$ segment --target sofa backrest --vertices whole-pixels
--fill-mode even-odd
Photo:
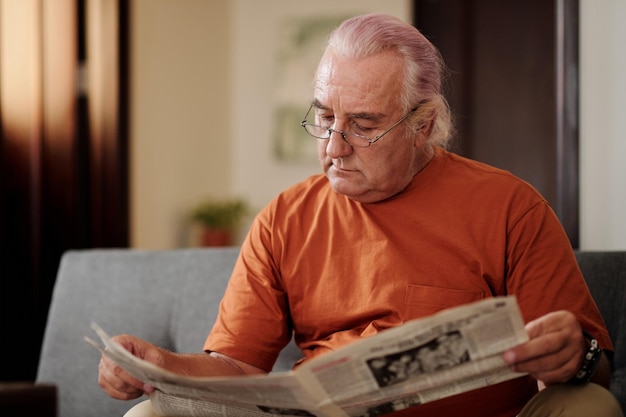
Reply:
[[[615,349],[614,364],[610,388],[622,406],[622,410],[626,413],[626,251],[578,251],[576,254],[579,265],[594,298],[600,310],[609,331]]]
[[[199,352],[215,320],[219,304],[238,253],[238,248],[199,248],[156,251],[119,249],[68,251],[62,258],[54,290],[43,342],[36,382],[52,382],[58,387],[59,417],[122,416],[137,400],[130,402],[111,399],[97,385],[97,376],[100,353],[83,340],[85,335],[97,340],[89,325],[94,321],[111,334],[130,333],[177,352]],[[301,355],[293,342],[283,351],[273,370],[288,370]]]
[[[131,402],[114,400],[107,396],[97,384],[98,363],[100,354],[83,340],[84,336],[95,337],[89,326],[93,320],[111,334],[130,333],[177,352],[199,352],[216,317],[218,306],[239,251],[239,248],[198,248],[155,251],[120,249],[97,249],[66,252],[62,258],[54,290],[39,363],[37,382],[55,384],[58,390],[59,417],[121,416],[142,398]],[[626,410],[626,252],[576,252],[583,273],[605,319],[616,349],[611,389]],[[275,372],[288,370],[300,356],[300,352],[292,341],[281,354],[274,368]]]

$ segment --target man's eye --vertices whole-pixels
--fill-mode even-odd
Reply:
[[[319,121],[320,125],[325,126],[331,126],[334,122],[334,117],[332,116],[319,116]]]
[[[355,123],[352,128],[355,133],[363,134],[365,133],[369,133],[375,130],[375,128],[365,126]]]

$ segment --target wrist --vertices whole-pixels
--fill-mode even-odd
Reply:
[[[588,383],[593,376],[599,364],[602,354],[602,350],[599,346],[598,341],[585,331],[583,330],[583,336],[586,342],[586,348],[581,366],[577,372],[568,382],[571,384],[583,384]]]

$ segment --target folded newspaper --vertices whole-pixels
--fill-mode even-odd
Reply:
[[[501,357],[504,351],[528,340],[515,296],[491,298],[442,311],[432,316],[413,320],[399,326],[349,344],[333,352],[325,354],[305,362],[295,370],[264,375],[227,377],[192,377],[175,374],[136,357],[115,342],[96,324],[91,325],[101,339],[103,346],[86,337],[87,341],[109,357],[136,378],[157,388],[150,396],[152,407],[157,414],[174,417],[203,417],[226,416],[249,417],[274,415],[331,417],[338,416],[377,416],[519,377],[525,374],[511,372]]]

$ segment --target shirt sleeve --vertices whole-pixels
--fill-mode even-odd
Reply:
[[[271,211],[269,206],[259,214],[253,223],[242,247],[224,296],[221,302],[217,319],[204,345],[205,351],[215,351],[263,369],[269,372],[282,348],[289,342],[292,336],[292,328],[289,312],[287,296],[280,279],[280,274],[273,261],[271,253],[271,237],[268,231],[268,224],[271,218]]]
[[[509,294],[515,294],[526,323],[548,313],[560,310],[570,310],[577,318],[583,329],[595,336],[603,349],[614,350],[603,319],[579,268],[568,238],[558,219],[548,204],[542,201],[523,214],[511,224],[508,235],[506,287]]]

